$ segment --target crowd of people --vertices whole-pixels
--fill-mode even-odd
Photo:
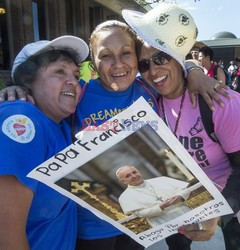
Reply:
[[[0,167],[0,199],[4,201],[0,209],[0,249],[48,249],[49,243],[52,249],[71,249],[92,250],[103,249],[116,250],[120,249],[139,250],[144,248],[107,222],[102,220],[86,209],[38,182],[25,177],[29,171],[61,150],[72,142],[71,133],[75,133],[89,125],[100,125],[111,117],[107,116],[103,119],[98,117],[99,112],[106,113],[111,109],[123,110],[142,96],[163,119],[177,137],[184,135],[195,123],[200,113],[194,111],[193,105],[198,107],[196,93],[200,93],[210,107],[214,112],[215,132],[220,142],[213,142],[204,135],[205,150],[211,164],[205,171],[214,182],[221,186],[221,190],[236,213],[240,209],[237,192],[239,184],[238,156],[240,147],[238,137],[238,118],[234,112],[240,102],[237,94],[230,90],[223,90],[224,84],[223,73],[218,70],[219,81],[210,78],[204,74],[199,66],[184,60],[194,44],[197,37],[197,29],[194,21],[189,13],[175,4],[163,3],[145,14],[124,10],[123,17],[128,24],[114,20],[104,22],[96,27],[90,38],[90,56],[95,78],[87,82],[79,78],[79,65],[88,55],[88,48],[85,42],[75,36],[63,36],[50,41],[40,41],[26,45],[16,57],[12,70],[12,77],[16,86],[0,92],[2,102],[8,96],[10,100],[15,99],[16,91],[21,99],[26,99],[26,91],[34,100],[34,104],[18,101],[4,101],[0,105],[1,119],[0,143],[2,150],[1,159],[3,163]],[[168,238],[167,242],[170,249],[176,249],[176,238],[180,250],[190,249],[191,240],[208,240],[215,232],[219,217],[203,223],[201,230],[187,226],[181,228],[180,233]],[[240,246],[235,217],[228,217],[223,224],[228,226],[225,237],[227,247]],[[163,15],[170,15],[170,20],[163,21],[164,29],[161,25]],[[226,119],[233,125],[234,129],[225,123]],[[216,102],[211,101],[210,96],[214,97]],[[74,113],[69,125],[69,117]],[[172,110],[178,115],[173,117]],[[187,38],[177,40],[181,36]],[[223,95],[222,99],[216,91]],[[201,130],[200,135],[207,131]],[[237,235],[234,239],[230,235]],[[210,167],[215,168],[213,173]],[[141,76],[137,77],[138,72]]]
[[[213,49],[200,42],[196,42],[189,53],[186,55],[186,59],[194,59],[199,61],[199,65],[203,67],[205,74],[211,77],[223,82],[224,83],[232,89],[238,92],[240,92],[240,57],[238,57],[233,60],[229,62],[229,67],[225,69],[223,60],[219,60],[218,62],[214,60],[214,54]]]

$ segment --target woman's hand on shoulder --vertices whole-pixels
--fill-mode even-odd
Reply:
[[[213,78],[211,78],[206,75],[200,70],[194,70],[190,72],[189,73],[187,78],[188,84],[188,88],[193,106],[194,107],[196,107],[196,98],[197,94],[200,94],[203,98],[210,108],[212,110],[214,110],[214,106],[213,101],[214,99],[221,107],[225,107],[221,99],[217,93],[225,97],[230,98],[228,93],[224,90],[226,90],[230,89],[226,85],[219,81]]]
[[[5,88],[1,90],[0,91],[0,102],[7,101],[5,100],[12,101],[13,101],[17,99],[23,101],[27,101],[33,104],[35,104],[33,97],[29,94],[28,90],[20,86],[13,85]]]

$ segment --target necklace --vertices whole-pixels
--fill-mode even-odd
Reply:
[[[178,111],[177,119],[175,125],[175,127],[173,133],[176,137],[176,133],[178,128],[179,121],[181,117],[182,107],[183,109],[183,104],[185,99],[186,89],[186,83],[184,83],[183,93],[182,96],[180,104],[179,113]],[[163,116],[163,119],[166,125],[168,125],[169,128],[169,126],[166,118],[164,105],[163,102],[163,97],[160,98],[160,99]]]

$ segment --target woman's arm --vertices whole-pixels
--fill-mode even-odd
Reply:
[[[33,192],[28,188],[22,184],[13,176],[5,175],[0,177],[0,198],[1,202],[0,211],[0,249],[11,250],[11,249],[26,250],[30,249],[27,238],[26,233],[26,224],[29,211],[33,197]]]
[[[217,94],[218,93],[225,97],[229,98],[228,94],[225,90],[229,89],[225,84],[207,76],[200,70],[191,70],[188,74],[187,80],[188,86],[188,88],[193,106],[194,108],[196,105],[196,98],[197,94],[200,94],[203,98],[210,108],[212,110],[214,110],[213,98],[221,107],[225,107],[221,99]]]
[[[212,110],[214,107],[212,99],[213,99],[221,106],[223,106],[223,103],[218,95],[216,94],[217,92],[223,96],[229,97],[228,96],[227,92],[223,90],[229,88],[225,84],[221,83],[214,79],[207,76],[200,70],[191,70],[188,74],[187,80],[188,82],[188,88],[192,102],[194,107],[196,106],[196,97],[199,93]],[[11,86],[0,90],[0,103],[6,100],[11,101],[17,99],[24,101],[26,100],[34,104],[33,98],[29,94],[26,89],[18,86]]]

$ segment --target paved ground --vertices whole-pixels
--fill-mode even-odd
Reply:
[[[222,232],[219,228],[213,238],[209,241],[205,242],[193,242],[191,246],[191,250],[225,250],[225,247]],[[168,248],[165,242],[165,240],[160,241],[160,242],[155,244],[150,247],[149,247],[145,250],[168,250]]]

